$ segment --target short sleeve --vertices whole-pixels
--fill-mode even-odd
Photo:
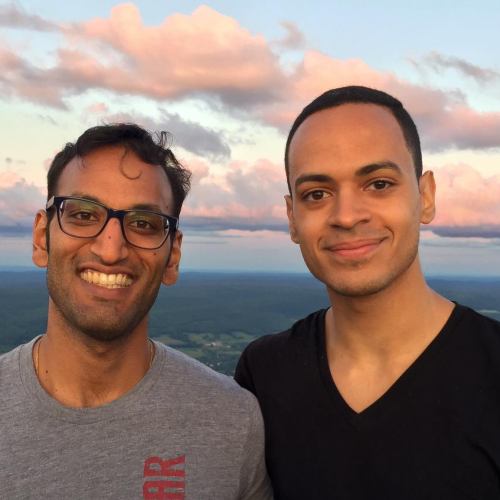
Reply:
[[[270,481],[267,473],[265,461],[264,430],[263,421],[259,405],[255,397],[251,396],[248,403],[249,421],[248,432],[244,446],[243,453],[243,459],[240,474],[240,489],[239,500],[272,500],[273,496]]]

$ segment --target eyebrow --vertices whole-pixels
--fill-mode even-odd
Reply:
[[[356,177],[361,177],[372,173],[379,170],[386,169],[392,170],[398,173],[402,173],[401,168],[395,163],[391,161],[383,161],[381,162],[377,162],[372,164],[366,165],[358,169],[355,173]]]
[[[144,210],[156,212],[163,213],[161,207],[155,204],[139,203],[127,208],[127,210]],[[96,197],[82,192],[77,191],[71,194],[70,196],[81,198],[96,202],[101,204],[107,206],[103,201]]]
[[[355,177],[363,177],[379,170],[385,170],[389,169],[398,173],[402,172],[401,168],[395,163],[391,161],[383,161],[366,165],[361,167],[355,171]],[[330,183],[334,182],[334,178],[329,175],[323,174],[305,174],[298,177],[295,182],[295,190],[302,184],[308,182]]]

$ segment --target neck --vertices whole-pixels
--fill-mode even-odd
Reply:
[[[383,361],[395,356],[408,354],[411,358],[417,352],[422,350],[437,335],[448,318],[453,308],[453,304],[430,289],[426,283],[417,259],[405,273],[384,290],[371,295],[360,297],[346,297],[329,290],[330,301],[333,307],[328,311],[326,321],[327,342],[330,352],[341,352],[354,359],[371,358]]]
[[[150,367],[154,354],[154,345],[148,341],[146,320],[128,336],[112,341],[99,341],[91,338],[80,332],[76,332],[69,327],[60,316],[49,312],[49,318],[47,332],[36,344],[33,354],[35,367],[39,381],[45,391],[64,406],[76,408],[95,407],[109,403],[117,399],[133,388],[143,377]]]

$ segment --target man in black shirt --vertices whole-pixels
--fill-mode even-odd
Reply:
[[[326,285],[331,307],[297,322],[289,331],[260,338],[245,350],[236,369],[236,380],[258,396],[265,419],[267,464],[277,499],[440,499],[500,499],[500,324],[440,296],[426,285],[418,257],[419,227],[433,220],[435,187],[432,171],[423,172],[419,137],[414,122],[398,100],[382,92],[364,87],[346,87],[326,92],[307,106],[293,123],[286,146],[285,163],[290,194],[286,198],[291,239],[298,244],[310,272]]]

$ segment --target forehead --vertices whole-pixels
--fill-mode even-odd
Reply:
[[[124,209],[138,205],[155,205],[160,209],[167,212],[171,209],[173,200],[171,187],[165,172],[159,165],[152,165],[144,162],[132,151],[120,146],[100,148],[82,157],[75,157],[65,166],[57,183],[57,194],[62,196],[75,195],[88,195],[113,208]]]
[[[291,142],[289,153],[290,176],[293,177],[297,169],[301,169],[305,166],[348,166],[354,169],[376,162],[391,161],[399,165],[403,168],[407,166],[413,170],[413,163],[401,127],[392,113],[387,108],[374,104],[350,103],[319,111],[308,117],[298,128]]]

